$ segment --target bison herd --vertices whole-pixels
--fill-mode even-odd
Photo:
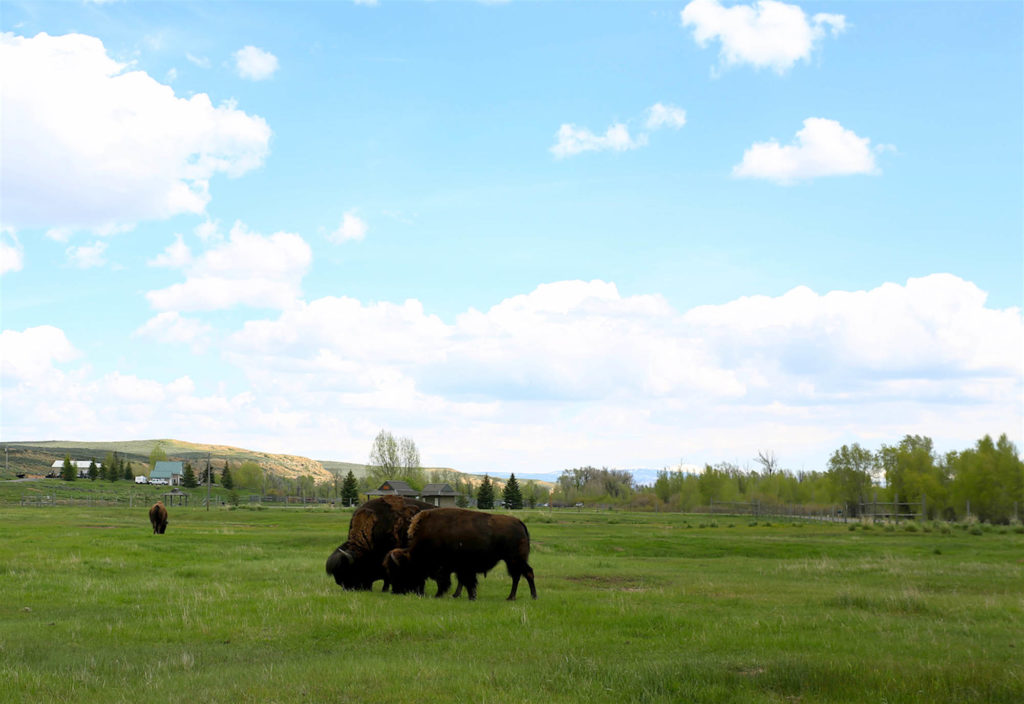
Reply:
[[[343,588],[351,590],[370,590],[376,580],[384,580],[383,590],[399,594],[408,593],[423,594],[428,577],[437,583],[436,597],[442,597],[451,586],[451,574],[456,574],[457,587],[453,596],[458,597],[465,588],[471,601],[476,598],[478,574],[485,574],[503,560],[513,581],[508,600],[515,600],[520,577],[525,577],[533,598],[537,597],[533,571],[528,563],[530,540],[525,523],[514,517],[455,508],[434,508],[430,504],[395,496],[386,496],[368,501],[357,509],[351,519],[347,540],[332,553],[326,563],[326,571]]]
[[[455,574],[458,583],[453,597],[459,597],[465,587],[470,600],[476,600],[478,575],[486,574],[503,560],[513,583],[507,600],[515,600],[520,579],[525,577],[533,599],[537,598],[533,569],[529,566],[530,539],[526,525],[515,517],[456,508],[436,508],[428,503],[396,496],[385,496],[365,502],[353,513],[346,541],[332,552],[326,562],[326,572],[345,590],[371,590],[375,581],[383,580],[383,590],[399,594],[411,593],[423,595],[428,577],[437,584],[436,598],[445,595],[451,586],[451,575]],[[168,521],[168,513],[163,503],[159,502],[150,507],[149,516],[155,534],[164,534]]]

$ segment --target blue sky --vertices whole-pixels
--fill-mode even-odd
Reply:
[[[415,438],[425,462],[469,471],[542,472],[586,464],[631,467],[752,461],[758,450],[772,450],[791,469],[820,469],[837,446],[854,441],[875,448],[911,432],[933,436],[939,449],[962,449],[987,432],[1022,441],[1022,10],[1019,3],[625,3],[4,2],[2,239],[3,440],[175,438],[363,462],[378,428]]]

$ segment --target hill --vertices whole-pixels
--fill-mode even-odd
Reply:
[[[31,475],[45,475],[53,461],[63,459],[66,453],[73,460],[103,460],[107,453],[117,452],[133,463],[148,463],[150,454],[159,444],[169,459],[196,462],[210,458],[214,465],[223,464],[226,460],[236,464],[246,461],[255,461],[274,475],[290,478],[312,475],[318,482],[332,480],[333,474],[320,462],[299,456],[267,453],[223,445],[200,444],[172,439],[153,439],[147,440],[108,442],[56,441],[9,442],[1,444],[6,451],[10,474],[23,473]]]

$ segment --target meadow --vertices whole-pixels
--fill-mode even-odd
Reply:
[[[1024,535],[1013,527],[968,529],[937,524],[885,527],[807,522],[771,523],[739,517],[576,511],[518,511],[530,529],[539,600],[505,601],[511,583],[501,565],[481,580],[478,602],[384,594],[343,592],[324,572],[324,561],[346,532],[350,511],[322,508],[172,508],[166,535],[152,535],[144,505],[25,507],[3,505],[0,512],[0,701],[25,702],[495,702],[1024,702]]]

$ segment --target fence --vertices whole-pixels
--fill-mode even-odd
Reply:
[[[762,517],[767,518],[773,517],[786,518],[809,518],[818,520],[845,521],[849,518],[839,506],[811,506],[791,504],[763,503],[757,500],[750,502],[730,502],[716,501],[712,499],[708,507],[708,512],[712,514],[749,515],[758,518]]]

